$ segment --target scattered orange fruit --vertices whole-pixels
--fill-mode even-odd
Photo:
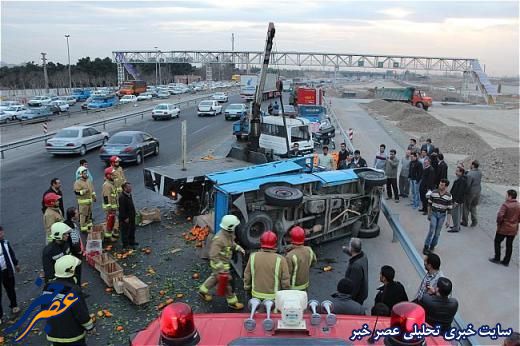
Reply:
[[[174,302],[175,301],[171,298],[170,298],[166,300],[165,304],[168,305]]]
[[[112,315],[110,311],[108,310],[103,310],[104,316],[108,318],[111,317],[112,317]]]
[[[106,246],[105,250],[107,251],[111,251],[113,247],[112,245],[107,245],[109,246]]]
[[[161,303],[157,305],[156,309],[159,310],[163,309],[165,306],[165,304],[163,303]]]
[[[102,312],[101,310],[97,312],[97,316],[99,317],[103,317],[104,315],[103,310]]]
[[[105,290],[105,292],[110,293],[113,291],[113,288],[109,287],[108,286]]]
[[[162,290],[160,292],[159,290],[159,295],[162,296],[164,296],[166,293],[166,291]]]
[[[119,324],[116,328],[116,332],[117,331],[119,332],[124,331],[124,327],[120,325]]]
[[[192,279],[196,279],[195,280],[200,278],[200,274],[198,273],[193,273],[192,275]]]
[[[185,294],[179,293],[177,295],[176,293],[176,298],[182,298],[184,295]]]
[[[324,272],[327,272],[332,271],[333,268],[330,266],[325,266],[323,269]]]
[[[152,251],[150,250],[152,249],[146,248],[144,251],[145,254],[151,254]]]
[[[85,282],[81,284],[81,287],[84,288],[88,287],[89,283],[87,282]]]
[[[4,344],[4,337],[2,336],[0,336],[0,344]]]

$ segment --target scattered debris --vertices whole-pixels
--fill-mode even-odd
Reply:
[[[480,165],[479,167],[482,171],[482,179],[486,182],[510,186],[518,187],[520,183],[520,179],[519,174],[520,170],[519,163],[520,157],[518,148],[510,147],[512,148],[499,148],[488,151],[484,153],[480,152],[473,156],[468,157],[464,162],[464,166],[469,169],[472,160],[477,159]]]
[[[333,267],[331,266],[325,266],[324,268],[323,266],[323,271],[326,272],[332,271],[333,269]]]

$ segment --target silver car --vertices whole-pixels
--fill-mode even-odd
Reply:
[[[84,126],[73,126],[61,130],[52,138],[47,141],[46,148],[47,152],[55,155],[60,154],[76,154],[85,155],[88,150],[102,146],[109,138],[109,134],[106,132],[101,132],[92,127]]]

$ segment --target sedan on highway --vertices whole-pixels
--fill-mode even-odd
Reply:
[[[73,106],[77,101],[76,97],[75,97],[71,95],[67,96],[63,96],[59,97],[59,99],[68,103],[70,105],[68,106]]]
[[[137,101],[151,100],[153,97],[152,92],[147,92],[143,93],[138,96],[137,97]]]
[[[57,108],[58,110],[59,108],[59,112],[68,112],[70,107],[69,103],[63,100],[57,100],[49,102],[49,105]]]
[[[101,132],[92,127],[82,126],[73,126],[71,127],[65,128],[57,132],[55,136],[48,140],[46,144],[46,148],[47,152],[55,155],[60,154],[80,154],[81,156],[85,155],[87,151],[101,146],[108,140],[109,136],[108,132]]]
[[[180,108],[177,106],[172,104],[168,104],[164,103],[166,104],[160,104],[155,107],[152,112],[152,117],[154,120],[163,119],[169,119],[178,118],[180,114]]]
[[[108,142],[103,145],[100,150],[100,158],[108,167],[109,163],[110,157],[116,155],[124,162],[134,162],[139,166],[143,161],[144,157],[151,155],[159,155],[159,141],[148,133],[141,131],[123,131],[115,134],[110,138]]]
[[[159,90],[157,96],[158,94],[158,98],[165,99],[169,98],[170,97],[170,93],[166,90]]]
[[[135,103],[137,102],[137,97],[134,95],[125,95],[118,101],[122,104]]]
[[[41,118],[43,120],[52,115],[53,115],[53,113],[50,107],[44,106],[42,107],[32,107],[30,108],[25,112],[19,116],[19,119],[23,121],[29,120],[33,120]]]
[[[217,101],[213,100],[205,100],[200,102],[198,106],[197,113],[198,116],[209,115],[215,116],[222,113],[222,105],[220,105]]]
[[[8,120],[15,120],[20,119],[20,116],[27,111],[27,108],[23,105],[13,105],[3,110],[4,113],[10,116],[10,119]]]
[[[218,101],[220,103],[224,103],[228,102],[228,95],[226,93],[222,92],[216,92],[212,97],[212,99]]]
[[[240,119],[241,116],[246,114],[247,110],[246,109],[246,105],[244,104],[230,104],[225,110],[224,114],[226,120]]]
[[[33,107],[40,107],[48,104],[52,101],[51,97],[47,96],[36,96],[29,100],[28,105],[28,106]]]
[[[12,120],[12,116],[11,115],[4,112],[5,111],[0,111],[0,123],[3,124],[7,123],[8,121]]]

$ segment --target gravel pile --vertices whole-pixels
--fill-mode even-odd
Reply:
[[[382,100],[375,100],[367,104],[368,109],[381,115],[386,116],[388,120],[397,122],[396,126],[406,131],[419,132],[430,132],[436,128],[443,126],[443,123],[432,117],[427,112],[423,110],[405,103],[395,102],[390,102]]]
[[[438,145],[441,152],[445,152],[457,154],[463,154],[472,156],[475,155],[481,155],[494,149],[479,135],[471,129],[465,127],[449,126],[442,126],[444,127],[437,128],[426,135],[423,135],[420,139],[420,143],[423,143],[427,138],[431,138],[434,145]]]
[[[519,161],[520,157],[518,148],[513,147],[509,148],[499,148],[488,151],[481,155],[473,155],[467,158],[463,163],[467,170],[470,165],[472,160],[477,159],[480,165],[479,167],[482,171],[483,181],[498,184],[518,187],[520,183],[519,169]]]
[[[433,117],[427,114],[421,114],[413,113],[408,115],[402,120],[397,123],[397,127],[403,130],[407,131],[425,133],[430,133],[438,129],[441,129],[446,126],[440,121]]]

